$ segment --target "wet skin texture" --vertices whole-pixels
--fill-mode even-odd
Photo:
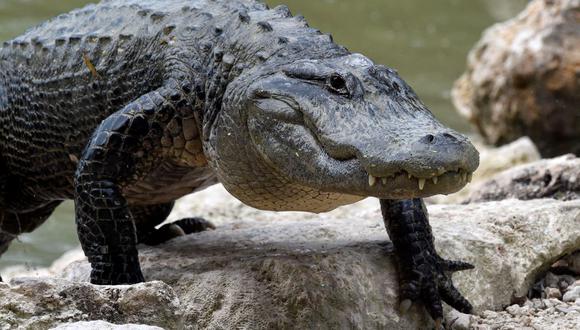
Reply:
[[[456,191],[465,185],[478,164],[478,154],[466,138],[440,124],[396,72],[334,43],[331,37],[309,27],[303,17],[293,17],[284,5],[270,10],[264,5],[250,0],[222,1],[188,0],[111,1],[89,6],[53,19],[4,44],[0,51],[0,247],[2,253],[17,235],[31,231],[41,224],[62,200],[75,199],[77,229],[83,249],[92,266],[91,282],[99,285],[143,282],[136,243],[158,244],[172,237],[212,228],[211,224],[200,218],[185,219],[156,229],[169,213],[175,199],[218,182],[244,203],[264,210],[324,212],[372,195],[380,200],[386,227],[397,251],[402,280],[401,297],[403,310],[413,301],[421,300],[435,319],[442,318],[441,300],[466,313],[472,308],[451,283],[448,273],[472,267],[466,263],[446,261],[437,255],[422,197]]]

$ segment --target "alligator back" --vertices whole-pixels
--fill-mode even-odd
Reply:
[[[247,10],[254,7],[263,9],[264,5],[252,0],[220,1],[200,0],[105,0],[97,4],[90,4],[84,7],[58,16],[30,29],[23,35],[13,40],[17,42],[39,41],[48,46],[58,40],[76,36],[82,38],[89,37],[98,38],[108,36],[112,38],[121,35],[148,37],[156,35],[159,31],[168,26],[175,26],[192,25],[201,26],[210,19],[229,19],[228,14],[235,10]]]
[[[34,192],[43,191],[47,198],[70,198],[72,194],[72,180],[77,161],[89,137],[102,120],[138,97],[158,88],[164,82],[164,64],[171,53],[173,40],[166,38],[166,34],[173,29],[194,23],[198,26],[215,26],[207,22],[223,19],[223,6],[230,6],[225,2],[185,0],[153,1],[106,1],[61,15],[27,31],[24,35],[5,43],[0,50],[0,89],[2,105],[0,112],[0,153],[4,158],[8,173],[35,184]],[[208,31],[188,31],[193,44]],[[242,6],[245,2],[236,2],[231,6]],[[254,1],[247,1],[250,6]]]

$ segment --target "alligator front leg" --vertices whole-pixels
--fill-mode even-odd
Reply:
[[[441,300],[463,313],[472,313],[472,306],[460,293],[452,283],[450,273],[462,270],[472,269],[473,265],[463,262],[446,260],[440,257],[435,250],[432,232],[428,220],[428,214],[425,205],[421,199],[403,200],[387,200],[381,199],[380,201],[383,218],[390,238],[394,245],[396,255],[400,269],[401,287],[400,291],[401,311],[405,312],[416,300],[421,300],[436,323],[440,325],[443,314]]]
[[[124,183],[132,181],[140,164],[153,163],[160,159],[150,157],[163,157],[159,151],[163,128],[171,111],[179,106],[184,107],[184,95],[177,86],[168,86],[144,95],[104,120],[96,130],[84,151],[78,166],[75,178],[75,204],[78,235],[83,249],[92,267],[91,282],[95,284],[130,284],[144,281],[139,263],[136,245],[138,241],[134,220],[121,188]]]
[[[91,276],[91,284],[130,284],[144,281],[139,264],[136,246],[137,240],[135,225],[126,200],[121,192],[120,183],[133,174],[136,160],[135,152],[143,133],[138,133],[137,126],[144,126],[145,117],[122,110],[106,119],[97,129],[85,150],[78,166],[75,178],[75,206],[77,230],[82,247],[92,267]]]
[[[75,202],[78,235],[83,249],[92,267],[91,276],[91,283],[104,285],[121,284],[130,284],[142,282],[144,278],[140,268],[136,246],[137,241],[135,227],[126,202],[114,180],[101,178],[94,176],[81,179],[77,187],[77,196]]]

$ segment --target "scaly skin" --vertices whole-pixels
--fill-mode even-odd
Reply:
[[[309,27],[302,17],[293,17],[283,5],[272,10],[252,0],[145,0],[110,0],[62,15],[28,31],[25,35],[4,44],[0,52],[0,251],[4,251],[12,239],[39,226],[62,200],[74,199],[79,240],[92,266],[91,282],[99,285],[143,282],[136,246],[137,242],[157,244],[175,236],[212,228],[211,224],[200,218],[186,219],[155,229],[166,217],[177,198],[219,182],[243,202],[261,209],[323,212],[371,196],[380,198],[386,225],[397,250],[402,274],[402,297],[404,301],[423,300],[434,319],[441,318],[441,299],[463,311],[470,311],[469,303],[460,295],[443,272],[469,268],[467,264],[444,261],[436,253],[422,197],[459,190],[478,165],[478,154],[466,138],[440,124],[396,72],[334,43],[331,37]]]

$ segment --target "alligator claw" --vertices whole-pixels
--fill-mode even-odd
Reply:
[[[216,228],[212,223],[202,218],[196,217],[186,218],[170,223],[164,225],[148,234],[141,242],[153,246],[161,244],[177,237],[186,235],[211,229],[212,230]]]
[[[472,306],[461,294],[453,284],[450,278],[446,278],[442,285],[440,285],[439,290],[440,295],[443,301],[460,312],[466,314],[471,314],[473,310]]]
[[[459,271],[472,269],[476,268],[471,264],[466,262],[460,261],[455,261],[447,260],[440,258],[441,263],[444,271],[454,272]]]
[[[439,330],[442,329],[442,318],[437,318],[439,319],[435,319],[434,324],[435,322],[435,330]]]
[[[211,229],[212,230],[216,229],[216,226],[210,222],[202,218],[198,217],[194,217],[190,218],[186,218],[173,222],[173,224],[180,226],[186,234],[197,233],[195,232],[200,232]]]
[[[429,258],[433,254],[425,253],[422,257],[423,262],[412,266],[412,270],[402,274],[401,301],[400,311],[405,307],[410,306],[411,302],[421,300],[429,313],[434,320],[442,319],[443,315],[442,301],[448,304],[452,307],[463,313],[471,313],[473,308],[471,304],[464,298],[454,285],[450,277],[447,273],[474,268],[471,264],[457,261],[449,261],[439,258]]]

